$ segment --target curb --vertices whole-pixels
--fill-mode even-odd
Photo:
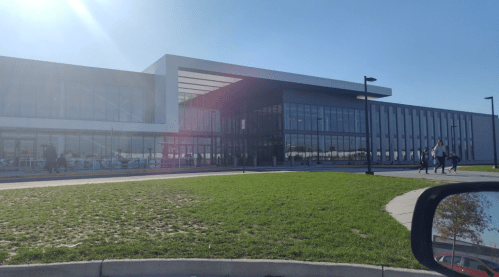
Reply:
[[[9,277],[31,276],[42,277],[57,277],[61,276],[92,277],[143,276],[147,275],[162,276],[188,275],[193,277],[198,276],[245,276],[249,277],[264,276],[292,276],[299,277],[303,276],[332,277],[369,277],[373,276],[386,277],[398,277],[445,276],[438,273],[430,271],[355,264],[319,262],[308,262],[284,260],[208,259],[141,259],[133,260],[126,259],[122,260],[111,260],[29,265],[0,266],[0,276]]]

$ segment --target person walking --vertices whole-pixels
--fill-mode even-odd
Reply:
[[[56,150],[52,143],[47,147],[47,148],[45,152],[46,166],[47,171],[51,174],[53,169],[56,169],[56,163],[57,155]]]
[[[433,148],[434,150],[435,157],[438,161],[438,163],[434,170],[435,173],[437,173],[437,171],[438,167],[442,166],[442,174],[446,174],[444,170],[445,170],[445,159],[446,155],[445,150],[443,146],[443,142],[440,140],[438,140],[437,145]]]
[[[419,172],[418,172],[419,174],[424,167],[426,171],[426,174],[428,174],[428,158],[429,160],[428,154],[428,150],[425,148],[422,154],[421,158]]]
[[[460,162],[460,157],[456,156],[454,152],[451,152],[451,156],[446,159],[448,160],[452,160],[452,166],[449,170],[449,173],[451,173],[451,171],[453,168],[456,175],[457,173],[456,171],[458,162]]]

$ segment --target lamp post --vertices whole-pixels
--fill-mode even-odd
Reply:
[[[367,174],[373,175],[374,174],[371,170],[371,162],[370,153],[369,132],[368,111],[368,104],[367,85],[367,81],[372,82],[378,80],[372,77],[368,77],[364,76],[365,94],[365,117],[366,137],[366,147],[367,155],[368,169],[366,173]]]
[[[492,104],[492,127],[493,137],[494,155],[494,164],[493,168],[498,168],[497,165],[497,156],[496,141],[495,124],[494,107],[493,101],[493,97],[491,96],[492,97],[487,97],[484,99],[490,99]]]
[[[323,119],[321,118],[317,118],[317,155],[318,153],[317,160],[317,164],[321,164],[320,160],[320,156],[319,145],[320,147],[319,138],[319,121]]]
[[[213,156],[214,148],[213,146],[215,145],[213,141],[213,114],[217,113],[215,111],[211,111],[211,151],[210,164],[213,165]]]
[[[452,125],[451,127],[452,141],[452,151],[455,153],[456,152],[455,147],[455,129],[453,129],[457,127],[456,125]]]

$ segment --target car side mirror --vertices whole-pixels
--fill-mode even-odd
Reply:
[[[473,270],[481,270],[494,275],[499,273],[499,182],[482,182],[478,183],[462,183],[430,187],[419,196],[414,210],[411,231],[411,245],[414,256],[422,264],[428,268],[447,276],[471,276],[460,272],[464,272],[474,275]],[[453,261],[465,259],[465,263],[456,265]]]

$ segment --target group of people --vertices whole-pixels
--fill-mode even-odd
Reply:
[[[66,159],[65,158],[62,153],[59,158],[57,155],[56,150],[52,143],[45,150],[44,156],[45,158],[45,169],[51,174],[54,169],[57,173],[59,173],[59,169],[63,167],[66,169],[67,165]]]
[[[443,142],[440,140],[438,140],[437,144],[432,150],[432,157],[437,160],[437,164],[434,170],[434,173],[437,173],[437,170],[440,166],[442,170],[442,174],[446,174],[445,171],[445,160],[452,160],[452,167],[448,169],[449,173],[453,170],[457,174],[456,169],[457,171],[457,166],[461,159],[452,151],[450,156],[447,155],[443,146]],[[419,174],[423,168],[426,170],[426,174],[428,174],[428,170],[429,154],[427,149],[424,150],[421,156]]]

